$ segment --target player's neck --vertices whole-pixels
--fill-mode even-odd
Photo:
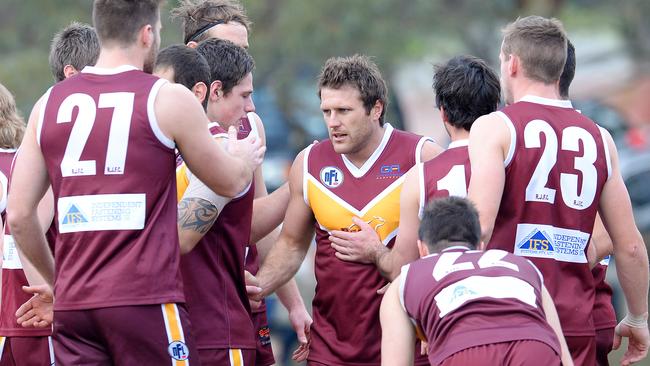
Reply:
[[[378,126],[374,128],[366,143],[359,151],[347,154],[345,156],[352,164],[359,168],[365,164],[365,163],[372,155],[377,149],[381,143],[386,129],[385,125],[383,126]]]
[[[522,99],[525,95],[530,95],[550,99],[561,99],[558,92],[557,86],[554,84],[546,84],[539,82],[528,80],[527,79],[521,81],[517,86],[513,88],[513,93],[514,101],[516,102]]]
[[[450,141],[452,142],[469,139],[469,131],[466,130],[462,128],[450,128],[448,130],[450,137]]]
[[[118,67],[122,65],[130,65],[142,69],[144,65],[144,60],[142,56],[136,53],[131,48],[122,48],[114,47],[112,48],[102,48],[99,57],[95,66],[99,68],[103,68],[110,69]]]

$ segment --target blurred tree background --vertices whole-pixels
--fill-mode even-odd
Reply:
[[[297,100],[291,94],[305,92],[287,86],[305,84],[313,88],[314,79],[325,58],[360,53],[374,56],[389,81],[401,63],[414,59],[442,57],[458,53],[470,53],[495,63],[498,53],[499,29],[517,16],[536,14],[561,18],[570,34],[574,30],[616,33],[625,42],[626,50],[642,66],[648,68],[650,51],[650,23],[646,20],[650,10],[650,2],[643,0],[616,2],[600,0],[498,0],[492,1],[462,0],[360,0],[356,1],[342,0],[318,1],[314,0],[243,0],[244,4],[254,24],[251,40],[251,51],[257,62],[256,83],[275,90],[280,108],[285,111],[293,109]],[[54,33],[74,20],[91,23],[91,1],[87,0],[3,0],[0,6],[0,81],[14,92],[21,110],[26,113],[37,98],[53,82],[47,63],[49,43]],[[162,46],[180,42],[180,24],[169,20],[169,11],[177,1],[168,1],[163,15]]]

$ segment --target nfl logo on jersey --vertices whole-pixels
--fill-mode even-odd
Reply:
[[[189,357],[189,350],[187,346],[182,342],[178,341],[173,341],[175,342],[170,343],[168,347],[168,353],[174,360],[181,361],[187,360]]]
[[[343,172],[336,167],[331,166],[327,166],[320,171],[320,179],[322,183],[326,186],[330,188],[335,188],[339,186],[343,183]]]

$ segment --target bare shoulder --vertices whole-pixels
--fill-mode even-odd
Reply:
[[[444,151],[444,148],[432,140],[428,140],[422,145],[421,158],[421,162],[425,162],[437,156]]]

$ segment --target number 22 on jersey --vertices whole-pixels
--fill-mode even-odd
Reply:
[[[113,111],[109,133],[104,170],[104,175],[115,175],[124,174],[127,149],[134,102],[134,93],[122,92],[100,94],[97,105],[92,97],[86,94],[78,93],[72,94],[63,101],[58,111],[57,118],[57,123],[68,123],[72,122],[73,109],[77,108],[78,112],[71,131],[61,164],[62,177],[81,176],[89,176],[96,175],[96,160],[81,160],[81,156],[96,120],[97,108],[113,108]]]

